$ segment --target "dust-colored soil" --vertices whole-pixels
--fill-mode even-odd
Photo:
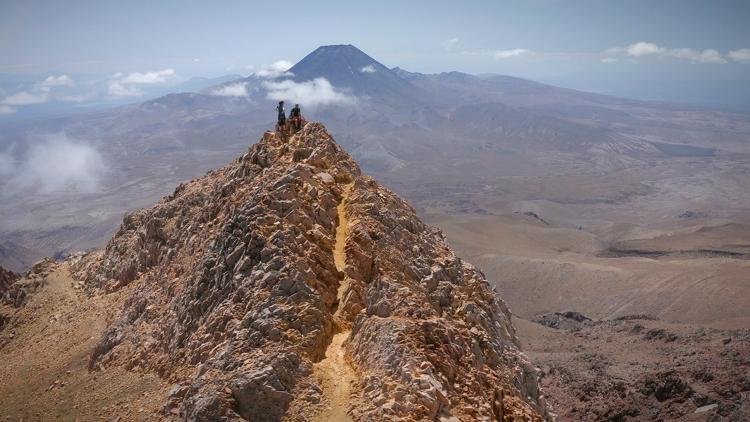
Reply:
[[[349,421],[353,420],[346,410],[350,408],[350,397],[357,380],[357,375],[346,358],[344,344],[349,337],[351,330],[348,323],[342,320],[338,311],[333,315],[336,322],[336,329],[340,331],[334,335],[331,343],[327,348],[325,358],[314,365],[314,371],[318,378],[323,389],[325,409],[315,419],[321,422],[332,421]],[[352,185],[347,185],[344,189],[343,198],[337,207],[338,217],[338,223],[334,248],[334,259],[337,270],[343,273],[346,265],[346,255],[345,246],[348,233],[348,222],[346,212],[346,201]],[[340,303],[343,299],[343,294],[347,286],[347,277],[345,276],[339,286],[337,296]]]
[[[71,420],[89,421],[102,420],[140,421],[158,419],[158,412],[164,401],[166,385],[159,378],[151,374],[137,373],[114,367],[101,371],[88,371],[90,353],[101,336],[107,317],[119,307],[127,292],[123,291],[111,295],[88,297],[75,287],[67,267],[63,263],[47,276],[45,285],[31,297],[24,307],[16,311],[14,320],[0,332],[0,415],[7,420]]]
[[[326,352],[326,357],[315,365],[315,373],[319,378],[323,391],[326,407],[318,416],[316,420],[321,422],[328,421],[350,421],[354,420],[346,413],[349,407],[350,396],[357,378],[355,373],[346,359],[343,343],[349,337],[350,331],[344,331],[334,335],[333,339]]]
[[[750,308],[746,303],[750,293],[750,260],[742,258],[704,253],[700,251],[719,249],[740,251],[739,245],[750,244],[750,231],[743,225],[696,226],[678,231],[640,228],[636,236],[632,229],[619,235],[629,240],[608,239],[588,231],[546,224],[533,217],[521,214],[501,215],[458,215],[432,214],[425,219],[444,230],[452,246],[466,259],[481,268],[516,315],[528,319],[543,313],[574,310],[595,318],[605,319],[631,314],[646,314],[677,323],[694,323],[725,329],[750,328]],[[626,256],[602,256],[614,244],[623,248],[636,244],[638,248],[664,253]],[[671,255],[674,250],[695,252]],[[723,245],[736,245],[729,249]]]
[[[744,255],[750,242],[749,226],[736,223],[686,223],[673,227],[621,226],[603,232],[556,225],[548,216],[518,213],[502,215],[452,215],[437,213],[429,215],[426,220],[442,228],[457,251],[484,271],[519,318],[513,321],[526,354],[543,371],[542,387],[560,421],[641,421],[645,420],[724,421],[750,420],[750,309],[746,304],[750,293],[750,263]],[[553,314],[574,310],[595,320],[582,323]],[[611,320],[633,314],[644,314],[658,319]],[[531,320],[560,325],[558,329],[544,326]],[[620,250],[621,254],[605,253]]]
[[[645,319],[610,321],[563,321],[566,329],[554,329],[531,321],[516,319],[514,323],[525,352],[542,371],[542,386],[560,421],[640,421],[661,420],[698,421],[731,421],[750,420],[750,330],[724,330]]]

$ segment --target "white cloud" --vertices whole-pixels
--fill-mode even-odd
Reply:
[[[137,72],[131,73],[125,76],[120,73],[116,74],[121,76],[120,82],[126,84],[158,84],[167,82],[168,78],[175,75],[175,71],[172,69],[162,69],[164,70],[152,71],[143,73]]]
[[[744,49],[733,50],[728,53],[728,57],[735,61],[742,62],[750,62],[750,49],[746,48],[742,48]]]
[[[632,44],[627,47],[626,50],[629,55],[635,57],[639,57],[656,54],[662,53],[665,49],[653,43],[645,42],[637,42],[639,43]]]
[[[444,50],[448,52],[456,51],[460,46],[460,42],[459,38],[451,38],[446,40],[441,43]]]
[[[65,97],[58,98],[53,89],[57,87],[69,87],[74,85],[74,80],[65,74],[57,76],[52,75],[35,84],[27,91],[23,91],[7,96],[0,100],[0,114],[9,114],[17,111],[12,106],[23,106],[46,103],[55,100],[59,100],[66,101]]]
[[[606,50],[604,53],[606,57],[602,61],[616,58],[612,56],[625,55],[635,58],[640,58],[649,56],[674,58],[677,59],[690,61],[696,63],[704,63],[725,64],[727,61],[720,52],[714,49],[708,49],[700,50],[689,48],[668,48],[654,43],[641,41],[630,45],[626,47],[614,47]],[[728,56],[731,58],[731,51]],[[613,61],[605,61],[609,63]]]
[[[521,48],[515,48],[517,49],[504,50],[500,50],[492,51],[491,54],[494,58],[499,60],[512,58],[532,53],[532,51],[527,49]]]
[[[233,97],[248,97],[248,93],[246,83],[235,83],[226,85],[225,85],[211,91],[211,94],[216,96]]]
[[[198,63],[202,60],[199,58],[195,58],[194,57],[193,62]]]
[[[346,104],[353,104],[357,101],[356,97],[347,94],[338,90],[325,78],[317,78],[313,80],[301,82],[297,82],[290,80],[285,80],[277,82],[264,82],[263,86],[268,90],[266,98],[279,101],[283,100],[295,103],[300,103],[311,108],[319,105]]]
[[[375,67],[371,64],[366,66],[365,66],[360,69],[360,72],[365,73],[375,73],[376,71]]]
[[[16,162],[6,153],[1,159],[5,175],[10,175],[3,186],[3,193],[7,195],[21,192],[25,194],[32,192],[49,193],[63,191],[73,191],[87,193],[97,191],[107,168],[101,155],[91,146],[69,138],[62,133],[41,136],[29,149],[25,157],[20,162]]]
[[[108,95],[115,97],[137,97],[143,94],[138,88],[124,84],[117,80],[111,80],[108,84]]]
[[[74,85],[74,80],[67,75],[64,74],[59,76],[49,76],[40,84],[44,87],[66,86],[70,86]]]
[[[694,62],[723,64],[728,62],[726,61],[717,50],[711,49],[706,49],[701,51],[688,48],[682,48],[678,49],[667,50],[668,55],[676,58],[688,60]]]
[[[6,97],[0,102],[4,105],[9,106],[19,106],[45,103],[49,101],[49,95],[45,92],[29,92],[23,91]]]
[[[617,59],[612,57],[606,57],[602,59],[601,58],[601,62],[606,64],[607,63],[612,63],[617,62]]]
[[[277,78],[283,76],[291,76],[292,74],[288,71],[293,65],[292,63],[286,60],[279,60],[268,66],[264,66],[259,70],[254,73],[255,76],[263,78],[272,79]]]
[[[142,96],[143,92],[137,87],[140,85],[153,85],[166,83],[173,79],[175,72],[172,68],[154,71],[142,72],[134,72],[127,74],[120,72],[113,75],[108,82],[108,95],[115,97],[135,97]]]

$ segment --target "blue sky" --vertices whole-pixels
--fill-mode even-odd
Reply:
[[[621,0],[429,1],[204,2],[190,1],[1,1],[0,6],[0,74],[41,81],[48,77],[66,75],[75,80],[86,74],[105,78],[173,71],[154,79],[166,81],[193,76],[216,76],[228,73],[247,74],[283,58],[293,63],[321,44],[352,43],[386,65],[422,72],[458,71],[509,74],[563,86],[630,97],[694,103],[750,109],[750,1],[708,0]]]

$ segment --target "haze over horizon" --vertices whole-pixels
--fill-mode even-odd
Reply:
[[[73,1],[0,0],[0,355],[0,420],[310,421],[576,422],[581,421],[750,421],[750,27],[748,0],[562,0],[322,2]]]
[[[656,3],[641,1],[622,2],[521,0],[505,2],[475,2],[471,7],[451,2],[365,5],[340,2],[317,3],[285,2],[281,7],[284,18],[278,21],[279,4],[270,3],[223,2],[219,5],[133,2],[126,5],[88,1],[72,3],[3,1],[0,10],[0,113],[10,114],[27,105],[50,102],[50,90],[68,90],[55,98],[73,105],[91,99],[95,87],[100,87],[102,100],[138,101],[147,87],[172,86],[196,76],[213,77],[229,74],[247,75],[280,62],[291,65],[322,44],[353,44],[387,66],[431,74],[448,71],[504,74],[575,89],[632,98],[693,104],[750,111],[750,31],[746,24],[750,15],[750,4],[742,1],[667,1]]]

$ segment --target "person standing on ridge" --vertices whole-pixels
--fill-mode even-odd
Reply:
[[[290,118],[292,126],[295,132],[300,130],[302,127],[303,119],[301,114],[301,110],[299,104],[295,104],[294,108],[290,112]]]
[[[284,130],[286,129],[286,118],[284,105],[284,101],[279,101],[279,102],[276,108],[277,112],[278,112],[277,131]]]

